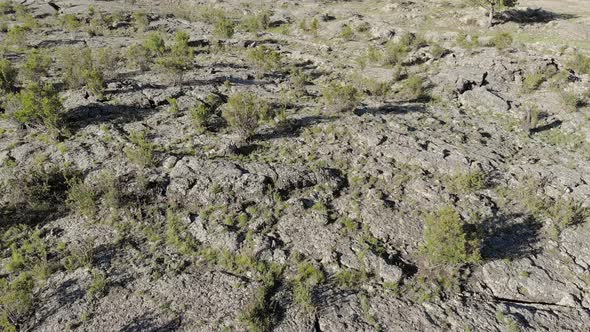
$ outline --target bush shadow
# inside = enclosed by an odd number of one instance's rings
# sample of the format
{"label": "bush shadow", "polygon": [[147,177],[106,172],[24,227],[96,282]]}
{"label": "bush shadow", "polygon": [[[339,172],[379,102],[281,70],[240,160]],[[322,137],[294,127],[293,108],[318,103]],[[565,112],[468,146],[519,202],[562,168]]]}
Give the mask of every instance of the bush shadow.
{"label": "bush shadow", "polygon": [[538,245],[541,234],[542,223],[536,220],[531,215],[515,214],[510,214],[506,215],[500,214],[482,221],[482,225],[483,238],[481,250],[483,260],[508,259],[515,259],[522,258],[539,253],[541,249]]}

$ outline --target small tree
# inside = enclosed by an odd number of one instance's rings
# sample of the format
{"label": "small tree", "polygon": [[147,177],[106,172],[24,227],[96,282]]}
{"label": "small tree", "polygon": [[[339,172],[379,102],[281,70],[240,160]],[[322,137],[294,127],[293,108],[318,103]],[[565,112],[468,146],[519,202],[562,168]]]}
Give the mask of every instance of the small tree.
{"label": "small tree", "polygon": [[494,18],[497,11],[503,10],[507,8],[511,8],[516,6],[518,4],[518,0],[468,0],[468,4],[469,3],[474,6],[479,6],[485,8],[488,12],[488,16],[489,20],[488,23],[488,27],[492,27]]}

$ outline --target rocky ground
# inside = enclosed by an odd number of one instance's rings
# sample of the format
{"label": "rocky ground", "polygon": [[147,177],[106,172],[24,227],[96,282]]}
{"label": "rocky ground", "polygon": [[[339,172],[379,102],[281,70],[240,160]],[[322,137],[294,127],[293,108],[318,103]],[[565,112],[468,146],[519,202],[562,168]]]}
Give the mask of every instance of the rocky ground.
{"label": "rocky ground", "polygon": [[[0,204],[0,327],[9,331],[589,331],[590,310],[590,210],[590,130],[590,8],[584,1],[528,0],[496,16],[494,26],[488,29],[485,10],[465,5],[462,1],[415,0],[323,1],[316,0],[248,1],[56,1],[52,6],[42,0],[0,5],[0,52],[19,73],[12,86],[5,84],[8,71],[0,66],[3,113],[0,122],[1,199]],[[50,83],[62,102],[55,122],[44,115],[37,122],[14,115],[27,105],[23,98],[13,107],[14,96],[24,95],[35,82]],[[254,97],[254,112],[235,120],[230,111],[249,108],[234,96]],[[186,45],[179,41],[179,30],[189,35]],[[459,221],[460,229],[436,227]],[[165,44],[159,47],[153,36],[161,36]],[[43,56],[33,62],[33,49]]]}

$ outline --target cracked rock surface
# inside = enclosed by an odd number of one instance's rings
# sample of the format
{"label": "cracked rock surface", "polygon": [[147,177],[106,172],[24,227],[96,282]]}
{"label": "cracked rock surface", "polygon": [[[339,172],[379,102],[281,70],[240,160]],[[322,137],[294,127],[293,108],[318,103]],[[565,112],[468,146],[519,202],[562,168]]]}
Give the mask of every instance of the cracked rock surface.
{"label": "cracked rock surface", "polygon": [[[58,87],[63,106],[63,131],[54,138],[43,126],[22,125],[9,116],[8,94],[27,89],[20,76],[12,91],[3,92],[0,125],[0,325],[0,330],[35,331],[502,331],[587,331],[590,320],[590,191],[590,76],[571,61],[589,52],[590,10],[583,1],[523,0],[517,8],[498,14],[494,28],[485,28],[485,11],[440,0],[283,1],[53,1],[59,10],[43,1],[31,0],[21,4],[38,24],[29,29],[17,48],[13,26],[26,25],[20,10],[8,10],[0,17],[2,56],[21,70],[32,48],[49,53],[51,66],[38,80]],[[449,207],[458,214],[463,232],[476,235],[478,259],[451,264],[436,263],[424,252],[428,216]],[[169,53],[177,31],[187,32],[194,53],[178,84],[152,59],[147,68],[136,68],[128,47],[141,44],[155,32],[163,36]],[[117,55],[105,71],[104,92],[96,96],[89,86],[66,87],[60,53],[85,47]],[[245,91],[267,101],[274,113],[258,125],[247,140],[234,130],[227,118],[228,98]],[[338,99],[326,102],[327,87],[333,82],[353,85],[359,94],[355,106],[338,113]],[[267,71],[248,53],[263,46],[279,55],[280,66]],[[422,38],[394,66],[370,52],[386,57],[392,45]],[[198,107],[213,98],[220,101],[204,129],[197,124]],[[509,32],[514,39],[508,48],[493,46],[500,32]],[[270,9],[264,28],[248,28],[265,10]],[[415,97],[408,90],[413,77],[418,77],[422,92]],[[220,35],[221,23],[236,25],[232,36]],[[531,89],[531,74],[552,73]]]}

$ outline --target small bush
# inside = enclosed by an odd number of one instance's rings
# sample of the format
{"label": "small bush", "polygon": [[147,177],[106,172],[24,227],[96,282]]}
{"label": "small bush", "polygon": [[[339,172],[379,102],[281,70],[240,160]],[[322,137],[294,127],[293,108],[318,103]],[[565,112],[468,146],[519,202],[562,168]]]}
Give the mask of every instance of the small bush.
{"label": "small bush", "polygon": [[160,57],[156,60],[157,65],[159,66],[173,77],[174,83],[182,84],[182,78],[185,71],[189,70],[192,64],[194,55],[193,49],[188,45],[189,35],[184,32],[180,31],[176,33],[174,43],[171,47],[170,52],[164,56]]}
{"label": "small bush", "polygon": [[586,56],[582,54],[578,53],[577,52],[569,63],[569,67],[571,67],[576,73],[583,74],[590,74],[590,56]]}
{"label": "small bush", "polygon": [[559,232],[570,226],[582,223],[590,218],[590,210],[588,207],[584,207],[582,204],[571,199],[557,199],[548,209],[548,214],[553,221],[555,229]]}
{"label": "small bush", "polygon": [[547,80],[546,76],[541,73],[537,72],[526,76],[524,80],[523,81],[523,85],[522,87],[523,91],[527,92],[531,92],[538,89],[542,83],[543,83]]}
{"label": "small bush", "polygon": [[143,41],[142,46],[147,50],[148,50],[151,56],[161,56],[165,54],[166,48],[164,40],[161,34],[157,32],[153,32],[147,36],[147,38]]}
{"label": "small bush", "polygon": [[302,306],[305,311],[310,312],[315,308],[313,301],[312,294],[313,288],[325,282],[325,274],[319,269],[309,262],[301,262],[297,268],[297,274],[292,282],[294,298],[295,302]]}
{"label": "small bush", "polygon": [[128,159],[133,163],[141,167],[147,167],[151,166],[154,162],[155,145],[148,141],[145,131],[132,131],[128,139],[133,143],[133,147],[126,148],[124,151]]}
{"label": "small bush", "polygon": [[250,137],[258,127],[260,121],[265,120],[270,118],[270,108],[267,102],[252,93],[237,93],[229,97],[228,101],[224,108],[223,116],[232,128],[240,135],[246,138]]}
{"label": "small bush", "polygon": [[92,279],[90,284],[87,290],[86,296],[89,301],[92,301],[102,296],[106,293],[107,289],[107,280],[104,274],[96,270],[92,270]]}
{"label": "small bush", "polygon": [[354,39],[354,30],[348,25],[344,25],[341,30],[340,33],[340,38],[349,41]]}
{"label": "small bush", "polygon": [[68,207],[79,215],[92,219],[97,211],[97,196],[93,188],[86,184],[85,184],[83,180],[79,178],[73,178],[68,183],[69,188],[66,203]]}
{"label": "small bush", "polygon": [[513,38],[511,34],[507,32],[500,32],[496,34],[495,34],[491,40],[491,44],[495,47],[500,50],[503,50],[511,46],[513,42]]}
{"label": "small bush", "polygon": [[465,230],[465,225],[462,221],[460,215],[451,207],[446,207],[434,213],[427,215],[424,233],[424,242],[421,248],[421,253],[427,258],[430,263],[435,265],[439,264],[452,265],[477,262],[480,260],[479,247],[479,240],[475,234],[469,233]]}
{"label": "small bush", "polygon": [[18,25],[14,25],[8,30],[5,41],[7,45],[18,48],[26,47],[27,35],[28,32],[25,28]]}
{"label": "small bush", "polygon": [[561,95],[562,103],[566,111],[571,112],[575,112],[576,110],[584,105],[584,101],[581,97],[574,93],[568,92],[562,92]]}
{"label": "small bush", "polygon": [[206,101],[199,101],[190,111],[190,115],[193,122],[195,126],[201,134],[209,128],[212,115],[214,115],[221,104],[221,100],[219,96],[215,94],[211,94],[207,96]]}
{"label": "small bush", "polygon": [[480,46],[479,40],[479,36],[477,35],[470,35],[463,33],[461,33],[457,35],[456,39],[456,43],[461,47],[465,49],[470,50],[472,49]]}
{"label": "small bush", "polygon": [[130,66],[138,69],[141,71],[147,71],[151,62],[151,55],[149,50],[143,46],[139,44],[133,44],[127,48],[126,53],[127,58],[127,62]]}
{"label": "small bush", "polygon": [[61,25],[64,30],[71,32],[75,31],[79,29],[81,25],[81,23],[75,15],[71,14],[66,14],[62,16],[61,17]]}
{"label": "small bush", "polygon": [[49,83],[42,86],[37,83],[31,83],[26,88],[21,90],[18,94],[10,95],[4,106],[10,116],[17,121],[28,126],[43,126],[49,129],[57,129],[60,127],[62,106],[61,100],[56,90]]}
{"label": "small bush", "polygon": [[272,14],[270,11],[263,11],[258,14],[244,17],[241,22],[240,26],[244,31],[251,32],[256,32],[268,29],[270,25],[270,18]]}
{"label": "small bush", "polygon": [[400,43],[396,43],[390,40],[385,46],[385,50],[383,54],[383,64],[389,66],[394,66],[400,64],[404,61],[408,54],[410,50],[409,50],[408,46]]}
{"label": "small bush", "polygon": [[235,32],[235,28],[236,24],[234,22],[223,15],[219,15],[215,20],[214,25],[214,29],[213,31],[214,35],[220,38],[225,38],[227,39],[232,38]]}
{"label": "small bush", "polygon": [[423,97],[424,93],[423,80],[418,76],[414,75],[409,77],[404,81],[403,80],[402,86],[398,92],[399,95],[405,99],[410,100],[417,100]]}
{"label": "small bush", "polygon": [[281,63],[281,57],[278,52],[267,47],[263,45],[250,50],[247,55],[248,60],[256,67],[258,77],[261,77],[264,72],[272,71],[276,70],[280,67]]}
{"label": "small bush", "polygon": [[0,90],[4,92],[9,92],[13,90],[15,85],[18,72],[9,60],[3,59],[0,62]]}
{"label": "small bush", "polygon": [[146,31],[149,26],[149,19],[146,13],[142,12],[134,12],[132,15],[133,23],[136,30],[141,32]]}
{"label": "small bush", "polygon": [[303,96],[306,92],[305,87],[310,78],[304,71],[299,68],[292,68],[290,72],[290,83],[292,91],[294,92],[296,96]]}
{"label": "small bush", "polygon": [[461,194],[475,191],[485,189],[486,185],[486,178],[485,174],[481,171],[475,171],[464,174],[460,174],[448,178],[447,183],[447,189],[452,192]]}
{"label": "small bush", "polygon": [[322,89],[322,96],[323,102],[329,109],[337,112],[354,110],[360,102],[361,94],[354,86],[343,83],[332,82]]}
{"label": "small bush", "polygon": [[102,70],[98,67],[96,62],[93,58],[92,51],[88,48],[77,49],[73,48],[68,48],[60,50],[59,54],[62,71],[62,78],[67,87],[74,89],[85,87],[94,95],[98,98],[102,98],[105,86],[105,81]]}
{"label": "small bush", "polygon": [[21,74],[24,80],[32,82],[36,82],[40,80],[40,78],[47,75],[50,66],[52,62],[51,57],[38,49],[33,49],[28,55],[23,66],[21,70]]}
{"label": "small bush", "polygon": [[10,317],[21,318],[31,309],[33,302],[33,297],[34,281],[29,273],[23,273],[10,282],[4,279],[0,279],[0,305]]}

